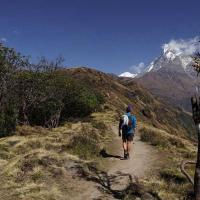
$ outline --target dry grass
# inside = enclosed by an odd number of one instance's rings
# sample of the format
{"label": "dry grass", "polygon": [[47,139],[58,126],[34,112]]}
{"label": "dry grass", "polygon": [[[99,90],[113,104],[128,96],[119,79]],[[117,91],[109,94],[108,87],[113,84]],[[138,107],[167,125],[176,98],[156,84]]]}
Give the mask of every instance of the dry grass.
{"label": "dry grass", "polygon": [[169,133],[164,130],[147,125],[141,124],[140,127],[141,139],[142,141],[150,143],[152,145],[164,148],[176,149],[184,150],[188,150],[188,152],[195,152],[196,150],[193,143],[186,139],[180,136],[173,135]]}
{"label": "dry grass", "polygon": [[[180,171],[180,164],[182,160],[187,159],[195,159],[196,149],[194,145],[189,141],[183,138],[176,136],[170,134],[165,131],[143,124],[140,129],[141,136],[141,140],[159,148],[163,155],[162,159],[166,164],[158,171],[157,176],[153,175],[150,179],[144,181],[144,184],[149,187],[154,191],[158,193],[162,200],[174,199],[183,199],[187,196],[188,192],[192,192],[192,187],[185,177]],[[194,166],[189,166],[188,171],[193,177],[194,173]]]}
{"label": "dry grass", "polygon": [[97,113],[92,116],[92,123],[86,122],[69,122],[60,127],[50,130],[37,127],[22,126],[17,128],[17,135],[0,139],[0,176],[1,180],[0,197],[1,200],[30,199],[58,200],[66,200],[66,197],[72,198],[77,193],[76,188],[79,180],[73,178],[73,167],[79,164],[90,162],[98,159],[98,154],[105,141],[109,140],[109,135],[107,134],[108,128],[105,122],[110,121],[113,115],[110,111],[107,113]]}
{"label": "dry grass", "polygon": [[[18,127],[16,136],[0,139],[0,176],[2,185],[0,189],[0,196],[2,200],[17,200],[21,199],[26,200],[32,199],[57,200],[73,199],[79,193],[82,186],[78,186],[80,179],[74,178],[74,168],[78,165],[84,165],[84,163],[93,163],[100,160],[98,156],[99,151],[104,147],[105,143],[111,141],[112,135],[109,124],[117,123],[116,112],[109,109],[105,112],[91,114],[89,121],[68,122],[61,127],[50,130],[39,127],[27,127],[29,126]],[[192,143],[185,139],[171,134],[163,130],[144,124],[140,124],[141,139],[157,147],[167,155],[166,163],[166,167],[159,170],[157,177],[153,176],[149,179],[144,181],[144,185],[148,187],[152,191],[158,193],[160,197],[165,200],[182,198],[190,188],[189,184],[185,180],[178,170],[179,163],[184,158],[193,158],[195,154],[195,149]],[[190,173],[194,173],[191,167]]]}

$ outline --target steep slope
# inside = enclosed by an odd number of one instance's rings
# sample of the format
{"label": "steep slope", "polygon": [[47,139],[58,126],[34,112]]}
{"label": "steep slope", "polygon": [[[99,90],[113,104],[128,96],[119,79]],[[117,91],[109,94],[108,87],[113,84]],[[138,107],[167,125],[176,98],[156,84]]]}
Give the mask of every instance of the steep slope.
{"label": "steep slope", "polygon": [[172,133],[173,134],[177,134],[190,136],[194,133],[194,129],[192,120],[190,115],[180,110],[174,108],[162,102],[157,99],[134,80],[129,81],[122,79],[118,79],[111,76],[102,72],[91,69],[86,68],[77,68],[67,69],[63,71],[66,75],[83,81],[91,87],[97,88],[105,97],[107,106],[116,111],[121,115],[122,112],[124,112],[124,109],[127,104],[134,104],[134,109],[136,114],[139,119],[156,127],[164,129]]}
{"label": "steep slope", "polygon": [[180,69],[179,65],[175,67],[181,70],[173,70],[175,69],[166,68],[162,68],[157,71],[153,71],[145,74],[145,75],[140,78],[139,77],[136,81],[142,85],[147,89],[153,94],[168,103],[173,105],[187,110],[187,111],[191,111],[190,98],[196,93],[195,86],[196,82],[195,79],[190,76]]}
{"label": "steep slope", "polygon": [[137,80],[141,84],[155,95],[167,102],[172,104],[174,106],[178,106],[189,111],[191,110],[190,101],[190,97],[196,93],[195,89],[196,79],[195,74],[191,66],[192,59],[189,55],[185,55],[179,51],[175,49],[170,49],[169,45],[165,45],[162,55],[154,60],[147,69],[145,74]]}
{"label": "steep slope", "polygon": [[177,106],[188,111],[191,111],[190,101],[190,97],[196,93],[195,84],[196,86],[198,81],[196,75],[192,67],[192,60],[191,55],[195,53],[198,49],[198,39],[194,38],[193,40],[183,41],[184,40],[176,41],[172,40],[170,43],[163,45],[163,50],[162,54],[151,62],[149,66],[138,75],[135,79],[153,94],[168,103],[172,104],[173,106]]}

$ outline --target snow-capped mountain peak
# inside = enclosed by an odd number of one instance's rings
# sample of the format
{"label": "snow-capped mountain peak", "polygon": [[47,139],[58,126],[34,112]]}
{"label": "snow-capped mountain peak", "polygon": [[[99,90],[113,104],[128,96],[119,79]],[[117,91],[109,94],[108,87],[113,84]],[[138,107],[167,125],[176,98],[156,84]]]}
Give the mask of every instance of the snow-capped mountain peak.
{"label": "snow-capped mountain peak", "polygon": [[123,77],[134,78],[138,75],[137,74],[133,74],[129,72],[125,72],[121,74],[120,73],[119,77]]}
{"label": "snow-capped mountain peak", "polygon": [[164,50],[164,52],[163,56],[164,56],[169,60],[174,60],[176,57],[177,56],[179,55],[170,50]]}
{"label": "snow-capped mountain peak", "polygon": [[168,43],[167,43],[162,46],[163,52],[161,56],[157,58],[147,67],[146,72],[155,71],[159,70],[161,68],[171,68],[171,70],[176,70],[178,66],[178,68],[184,70],[186,73],[191,74],[192,72],[191,66],[192,60],[191,55],[200,50],[199,40],[199,36],[194,38],[186,40],[181,39],[179,40],[172,40]]}
{"label": "snow-capped mountain peak", "polygon": [[190,71],[192,59],[191,56],[187,55],[180,54],[173,51],[167,50],[168,51],[164,51],[162,55],[154,60],[154,61],[150,63],[146,70],[146,73],[152,71],[157,71],[162,68],[170,68],[176,70],[177,66],[180,68],[182,68],[185,72]]}
{"label": "snow-capped mountain peak", "polygon": [[[184,72],[189,75],[193,74],[194,72],[191,66],[192,62],[192,58],[191,55],[192,55],[196,52],[200,51],[200,47],[199,43],[200,37],[196,37],[191,39],[185,40],[182,39],[178,40],[172,40],[168,43],[164,44],[162,47],[163,50],[161,56],[160,56],[155,59],[146,67],[142,68],[142,71],[138,65],[139,71],[140,72],[135,75],[134,73],[134,76],[130,72],[126,72],[122,74],[121,75],[121,76],[130,77],[135,77],[135,76],[140,77],[149,72],[155,72],[161,69],[161,68],[168,71],[179,71]],[[131,69],[130,67],[130,71],[137,71],[137,66],[133,66],[136,68]]]}
{"label": "snow-capped mountain peak", "polygon": [[154,64],[154,60],[153,63],[152,61],[147,69],[147,72],[151,72],[149,71],[153,70]]}

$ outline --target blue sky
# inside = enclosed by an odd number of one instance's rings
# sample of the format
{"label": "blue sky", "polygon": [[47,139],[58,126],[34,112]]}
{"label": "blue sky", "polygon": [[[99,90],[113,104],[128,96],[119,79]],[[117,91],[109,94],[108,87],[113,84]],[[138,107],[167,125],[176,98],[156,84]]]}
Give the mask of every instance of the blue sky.
{"label": "blue sky", "polygon": [[50,59],[54,59],[59,55],[63,55],[65,59],[65,66],[89,66],[106,72],[119,73],[129,70],[129,68],[143,62],[147,65],[150,62],[162,52],[161,45],[168,42],[172,39],[188,39],[199,35],[200,31],[200,0],[136,0],[55,0],[0,0],[1,5],[0,10],[0,39],[6,41],[6,45],[15,48],[23,54],[32,56],[33,60],[41,56],[45,56]]}

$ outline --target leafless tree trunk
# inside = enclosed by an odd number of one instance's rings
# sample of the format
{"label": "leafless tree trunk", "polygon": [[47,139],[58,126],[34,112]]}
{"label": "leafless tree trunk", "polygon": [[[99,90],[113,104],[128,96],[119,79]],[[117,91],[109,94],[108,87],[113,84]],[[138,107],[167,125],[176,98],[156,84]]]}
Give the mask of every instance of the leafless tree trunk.
{"label": "leafless tree trunk", "polygon": [[24,100],[22,108],[23,120],[23,124],[25,125],[29,125],[29,121],[26,113],[26,103]]}
{"label": "leafless tree trunk", "polygon": [[194,185],[194,179],[186,172],[185,168],[187,164],[196,164],[196,162],[194,161],[189,161],[185,160],[183,161],[182,161],[181,165],[180,169],[181,167],[181,171],[186,177],[191,184]]}
{"label": "leafless tree trunk", "polygon": [[195,200],[200,200],[200,125],[199,122],[197,126],[198,136],[198,147],[197,160],[195,173],[194,180],[194,186]]}
{"label": "leafless tree trunk", "polygon": [[[197,159],[196,163],[195,161],[183,161],[181,165],[181,172],[186,176],[189,181],[194,187],[194,192],[195,200],[200,200],[200,99],[196,97],[192,97],[191,100],[193,116],[193,119],[195,123],[197,128],[198,138],[198,146]],[[185,167],[188,164],[196,164],[195,175],[194,174],[194,179],[186,172]]]}
{"label": "leafless tree trunk", "polygon": [[60,117],[61,113],[61,109],[57,111],[57,113],[52,116],[51,117],[48,121],[45,122],[45,126],[49,128],[54,128],[58,126],[59,124]]}

